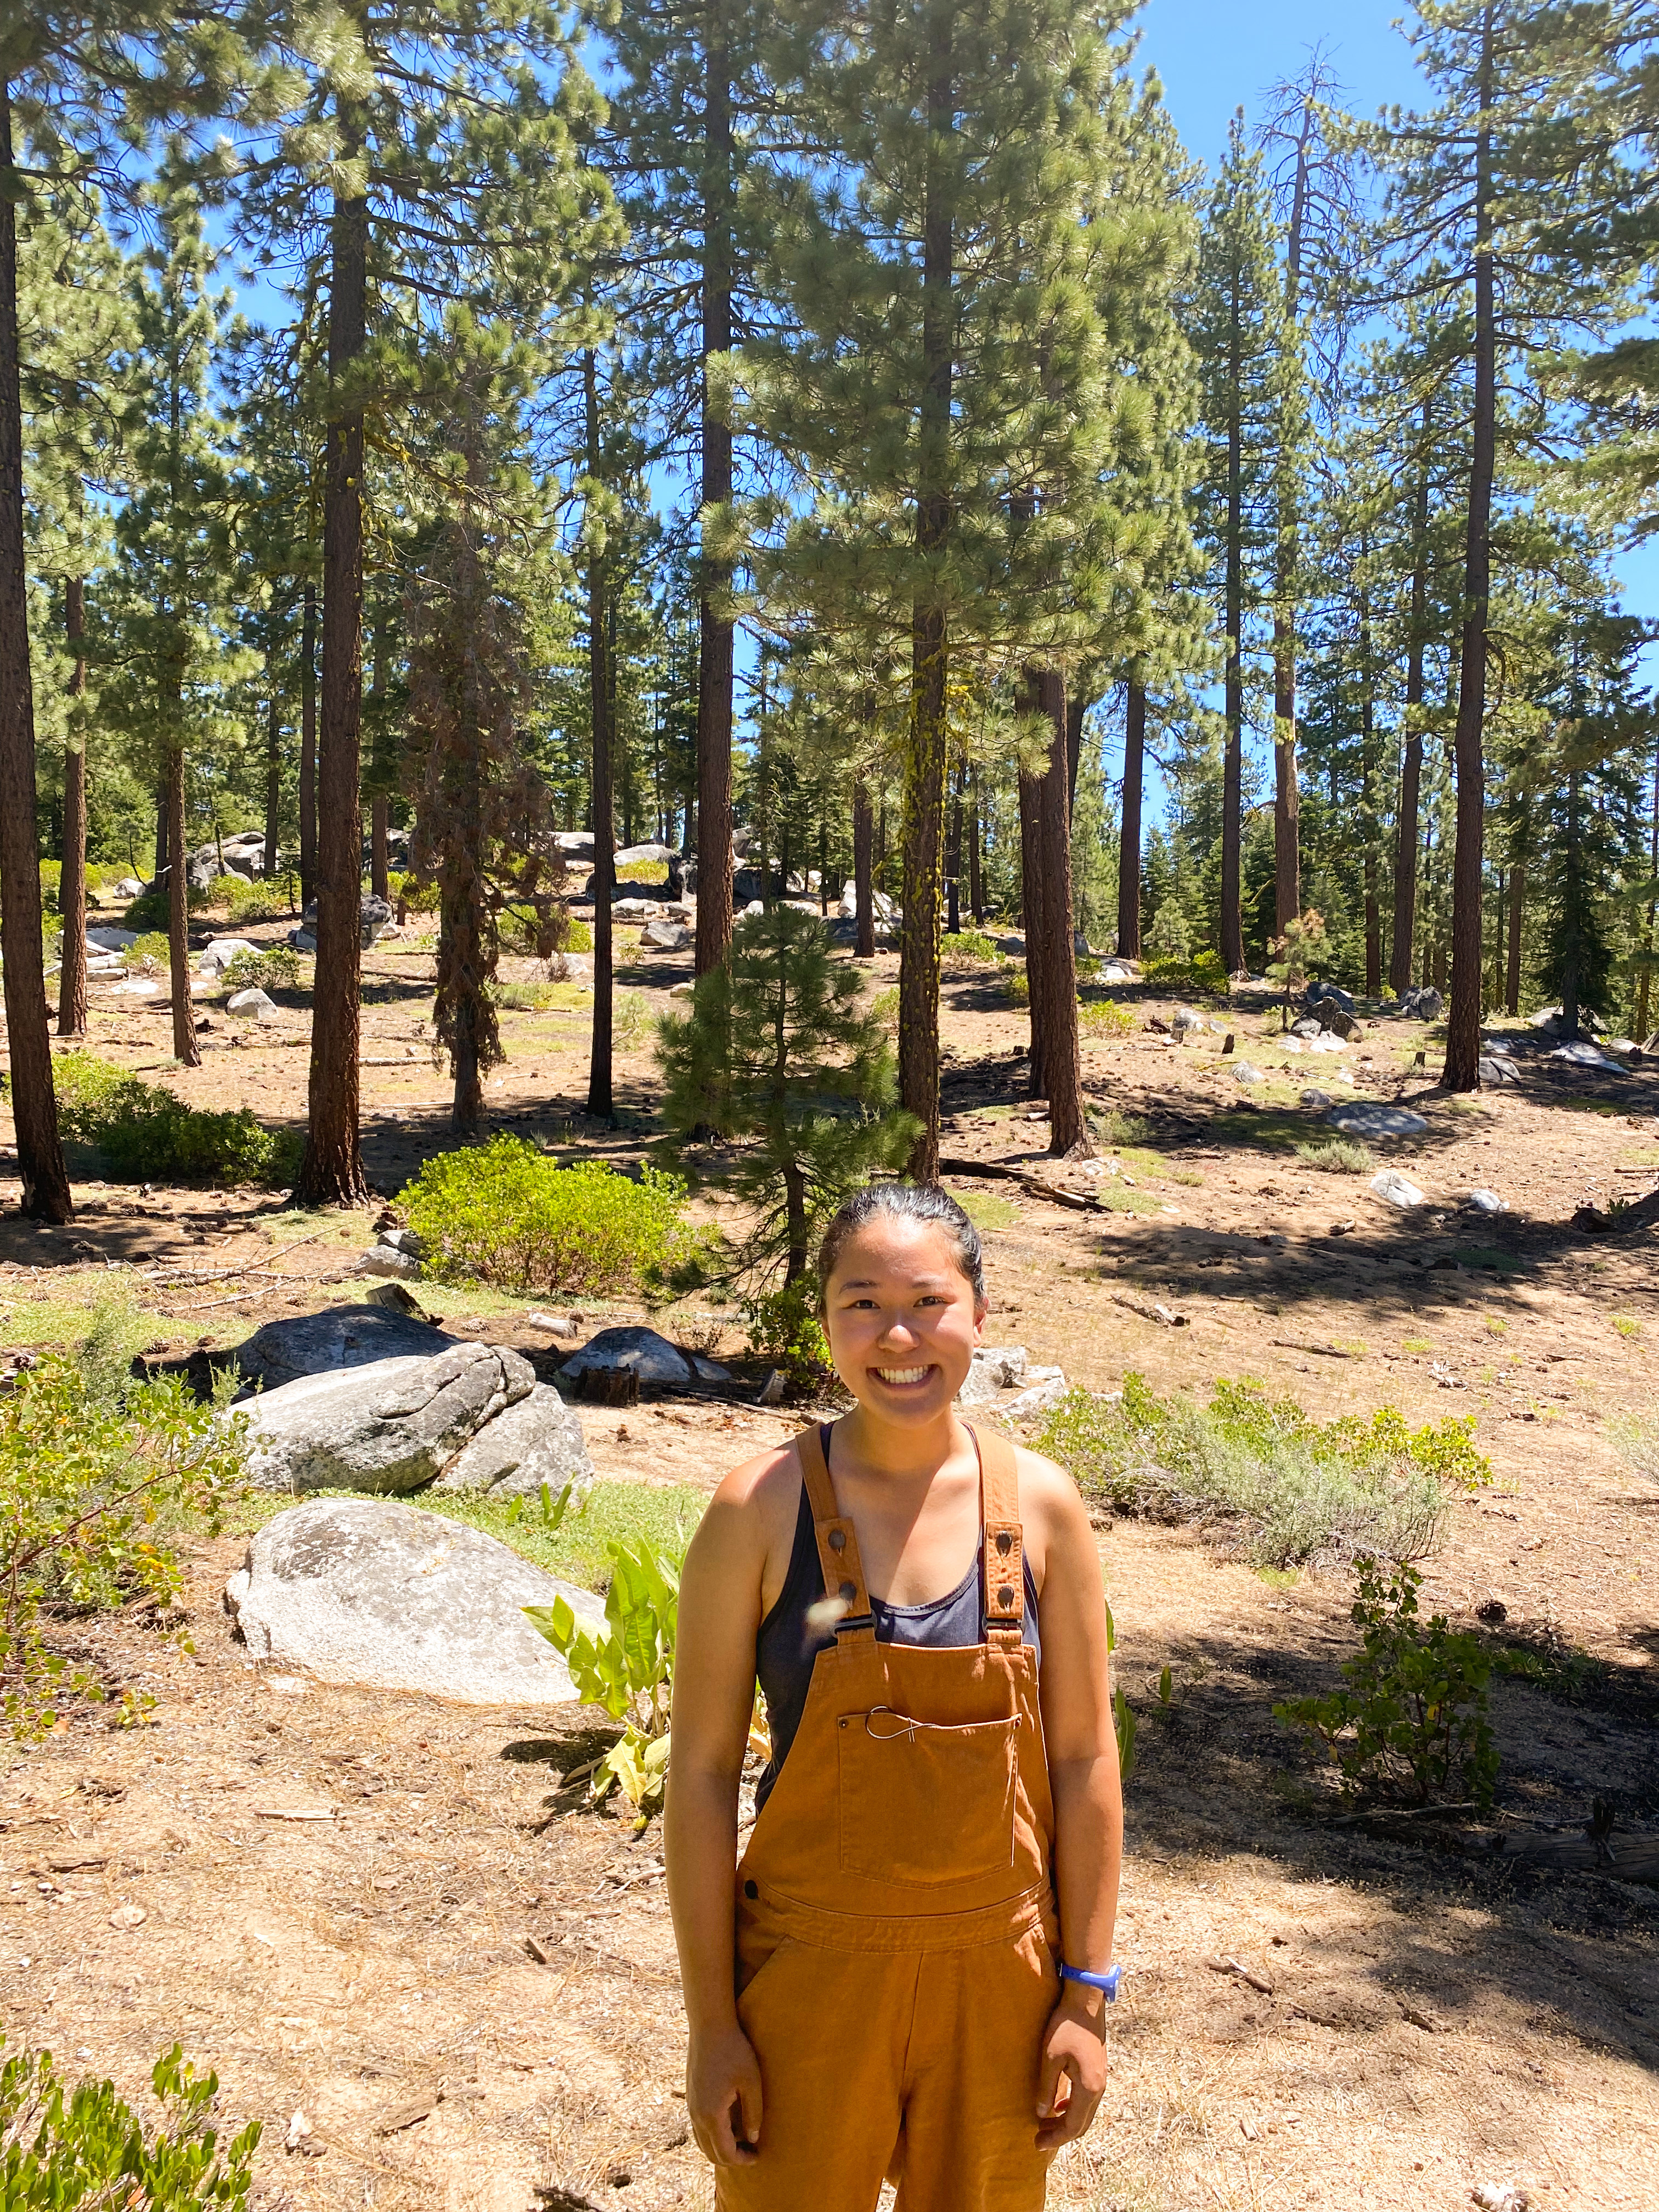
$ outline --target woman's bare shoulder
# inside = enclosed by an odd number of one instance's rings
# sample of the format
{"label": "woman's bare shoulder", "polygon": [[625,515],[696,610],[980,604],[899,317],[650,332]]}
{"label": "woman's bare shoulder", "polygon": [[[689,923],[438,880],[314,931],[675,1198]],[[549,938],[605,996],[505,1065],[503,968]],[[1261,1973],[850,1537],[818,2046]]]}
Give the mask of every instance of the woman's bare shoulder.
{"label": "woman's bare shoulder", "polygon": [[1095,1542],[1085,1503],[1075,1480],[1051,1459],[1022,1447],[1016,1448],[1022,1524],[1033,1571],[1041,1589],[1050,1555],[1058,1549],[1074,1553],[1079,1546],[1092,1553]]}
{"label": "woman's bare shoulder", "polygon": [[769,1553],[786,1535],[792,1543],[803,1478],[799,1456],[793,1441],[757,1454],[731,1470],[719,1484],[700,1527],[721,1542]]}

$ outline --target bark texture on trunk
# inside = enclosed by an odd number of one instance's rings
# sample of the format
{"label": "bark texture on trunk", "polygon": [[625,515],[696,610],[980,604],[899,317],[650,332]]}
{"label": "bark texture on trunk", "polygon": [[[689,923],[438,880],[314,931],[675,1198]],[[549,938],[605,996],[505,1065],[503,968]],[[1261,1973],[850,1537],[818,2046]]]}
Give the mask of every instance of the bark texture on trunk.
{"label": "bark texture on trunk", "polygon": [[1042,899],[1038,956],[1030,984],[1034,1006],[1042,994],[1044,1078],[1050,1111],[1050,1155],[1060,1158],[1088,1143],[1082,1096],[1073,904],[1066,703],[1064,679],[1060,671],[1047,668],[1036,678],[1036,703],[1050,721],[1053,744],[1045,772],[1036,782],[1037,842]]}
{"label": "bark texture on trunk", "polygon": [[[312,1205],[359,1205],[369,1195],[361,1156],[359,1119],[361,931],[361,732],[362,685],[364,421],[360,409],[331,414],[325,450],[324,574],[320,740],[317,788],[317,937],[307,1146],[295,1193],[300,1203]],[[328,356],[330,382],[337,386],[366,343],[368,207],[359,199],[336,199],[331,224]],[[348,147],[355,151],[356,133],[347,129]]]}
{"label": "bark texture on trunk", "polygon": [[[1484,739],[1490,574],[1490,522],[1495,459],[1496,315],[1492,245],[1492,133],[1484,122],[1475,136],[1474,390],[1465,564],[1465,614],[1455,750],[1456,774],[1456,840],[1453,870],[1452,955],[1446,1055],[1442,1081],[1449,1091],[1478,1089],[1483,964],[1482,881],[1485,796]],[[1490,112],[1493,77],[1493,0],[1483,9],[1480,74],[1482,116]]]}
{"label": "bark texture on trunk", "polygon": [[389,902],[389,801],[385,794],[376,794],[371,800],[371,886],[373,895]]}
{"label": "bark texture on trunk", "polygon": [[317,602],[313,586],[305,586],[301,635],[301,739],[299,770],[300,896],[301,910],[315,898],[318,858],[317,703],[316,661]]}
{"label": "bark texture on trunk", "polygon": [[1030,1095],[1036,1098],[1047,1098],[1045,996],[1039,981],[1040,944],[1043,927],[1040,796],[1038,781],[1021,767],[1018,776],[1021,863],[1020,923],[1024,936],[1030,1054],[1029,1076]]}
{"label": "bark texture on trunk", "polygon": [[1299,865],[1299,792],[1297,748],[1296,633],[1292,618],[1282,610],[1275,614],[1273,646],[1274,670],[1274,765],[1275,784],[1274,828],[1276,932],[1280,934],[1301,912]]}
{"label": "bark texture on trunk", "polygon": [[857,908],[855,926],[855,957],[863,960],[875,957],[873,879],[874,817],[867,786],[861,777],[855,782],[854,794],[854,876]]}
{"label": "bark texture on trunk", "polygon": [[[612,907],[615,876],[614,777],[606,571],[604,554],[590,549],[586,563],[586,580],[591,743],[591,783],[594,863],[590,886],[593,904],[593,1005],[586,1112],[605,1120],[613,1119],[613,972]],[[583,368],[588,473],[597,482],[601,467],[596,356],[591,348],[584,354]],[[702,872],[699,860],[699,915],[702,909]],[[730,871],[726,874],[728,914],[730,904]]]}
{"label": "bark texture on trunk", "polygon": [[1121,957],[1139,958],[1140,953],[1141,823],[1146,702],[1144,687],[1132,681],[1127,687],[1125,764],[1121,801],[1116,950]]}
{"label": "bark texture on trunk", "polygon": [[970,771],[970,801],[968,823],[969,888],[969,903],[972,918],[976,927],[982,923],[984,917],[981,849],[981,829],[977,769]]}
{"label": "bark texture on trunk", "polygon": [[84,580],[76,576],[67,580],[65,590],[65,634],[73,660],[70,683],[70,729],[65,750],[63,848],[58,902],[62,921],[62,953],[58,1033],[64,1037],[85,1035],[88,1011],[86,924],[87,786],[84,732],[77,724],[77,703],[85,697],[88,670],[84,649]]}
{"label": "bark texture on trunk", "polygon": [[1517,858],[1511,867],[1510,890],[1510,921],[1504,1000],[1506,1012],[1511,1016],[1518,1015],[1522,975],[1522,942],[1527,868],[1524,858]]}
{"label": "bark texture on trunk", "polygon": [[946,927],[953,936],[961,930],[960,877],[962,863],[963,804],[959,786],[951,795],[945,866],[948,900]]}
{"label": "bark texture on trunk", "polygon": [[13,1115],[24,1212],[46,1222],[66,1222],[73,1208],[58,1129],[44,972],[41,901],[36,832],[36,756],[27,629],[15,227],[9,86],[0,81],[0,933],[4,945],[3,987]]}
{"label": "bark texture on trunk", "polygon": [[[193,1067],[201,1065],[201,1053],[196,1039],[190,977],[188,926],[188,868],[181,858],[170,866],[168,876],[169,965],[173,1055],[183,1066]],[[182,748],[175,748],[167,755],[166,788],[169,846],[173,854],[182,856],[185,852],[185,763]]]}
{"label": "bark texture on trunk", "polygon": [[[1656,920],[1659,914],[1659,756],[1656,756],[1650,818],[1650,891],[1645,910],[1641,950],[1646,957],[1638,972],[1637,1025],[1637,1042],[1645,1044],[1650,1033],[1648,1027],[1652,972],[1651,958],[1655,943]],[[1513,1001],[1518,997],[1519,966],[1512,934],[1511,964],[1516,980],[1510,995],[1510,1012],[1516,1011]]]}
{"label": "bark texture on trunk", "polygon": [[[918,593],[913,608],[911,704],[904,778],[898,1083],[901,1103],[922,1125],[908,1159],[908,1172],[918,1182],[937,1181],[939,1153],[939,1030],[942,833],[946,779],[948,644],[946,612],[931,597]],[[951,414],[955,338],[952,311],[954,228],[947,169],[930,157],[924,185],[921,362],[916,544],[923,557],[944,552],[951,537]],[[944,147],[955,128],[950,0],[929,0],[927,103],[930,148]]]}
{"label": "bark texture on trunk", "polygon": [[1393,933],[1389,980],[1397,997],[1410,988],[1413,972],[1417,881],[1417,848],[1423,750],[1420,710],[1423,701],[1427,582],[1428,465],[1425,445],[1432,425],[1430,404],[1425,400],[1423,425],[1425,451],[1418,475],[1413,514],[1413,558],[1409,604],[1407,677],[1404,700],[1406,729],[1397,828]]}
{"label": "bark texture on trunk", "polygon": [[[732,878],[732,797],[733,627],[720,602],[732,579],[729,565],[704,562],[700,594],[697,738],[697,883],[695,972],[700,975],[726,960],[734,927]],[[701,439],[702,501],[704,510],[729,504],[732,492],[732,439],[730,428],[713,410],[706,367],[708,357],[730,350],[732,333],[732,133],[725,0],[708,0],[705,40],[705,91],[702,200],[703,252],[701,349],[705,368]]]}
{"label": "bark texture on trunk", "polygon": [[[1362,755],[1361,824],[1364,848],[1366,996],[1376,998],[1382,988],[1382,940],[1376,783],[1376,739],[1375,720],[1375,674],[1369,592],[1363,586],[1358,595]],[[1367,558],[1368,548],[1362,538],[1361,562]]]}

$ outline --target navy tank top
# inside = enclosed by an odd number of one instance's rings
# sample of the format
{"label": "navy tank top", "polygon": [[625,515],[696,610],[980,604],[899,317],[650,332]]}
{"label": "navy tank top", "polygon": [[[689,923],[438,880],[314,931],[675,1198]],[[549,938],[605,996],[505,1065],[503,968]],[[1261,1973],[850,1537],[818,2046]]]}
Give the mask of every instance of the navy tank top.
{"label": "navy tank top", "polygon": [[[766,1705],[772,1753],[756,1789],[757,1814],[776,1781],[802,1719],[817,1655],[836,1641],[834,1626],[816,1629],[806,1615],[826,1595],[809,1494],[803,1482],[792,1553],[784,1586],[757,1633],[757,1672]],[[878,1641],[934,1648],[972,1647],[984,1642],[982,1597],[983,1534],[974,1565],[955,1589],[936,1601],[916,1606],[897,1606],[870,1595]],[[1024,1595],[1022,1639],[1042,1662],[1037,1595],[1028,1556],[1023,1561]],[[828,1433],[822,1438],[828,1460]]]}

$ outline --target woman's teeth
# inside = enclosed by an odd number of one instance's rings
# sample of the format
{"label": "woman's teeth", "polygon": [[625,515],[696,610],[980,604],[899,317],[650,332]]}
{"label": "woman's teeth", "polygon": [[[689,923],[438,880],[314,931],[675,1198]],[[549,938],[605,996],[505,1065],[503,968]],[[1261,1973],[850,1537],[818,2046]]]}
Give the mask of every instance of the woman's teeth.
{"label": "woman's teeth", "polygon": [[883,1381],[891,1385],[913,1385],[926,1379],[931,1370],[926,1366],[913,1368],[894,1369],[879,1368],[876,1370]]}

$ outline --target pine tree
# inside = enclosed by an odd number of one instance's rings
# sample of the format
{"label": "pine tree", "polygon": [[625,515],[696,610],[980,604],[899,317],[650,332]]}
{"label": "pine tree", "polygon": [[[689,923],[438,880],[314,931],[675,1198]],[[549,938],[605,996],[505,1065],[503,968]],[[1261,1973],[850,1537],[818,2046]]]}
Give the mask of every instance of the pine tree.
{"label": "pine tree", "polygon": [[1273,562],[1279,550],[1274,461],[1293,396],[1288,386],[1294,365],[1262,158],[1246,148],[1242,110],[1234,117],[1228,147],[1204,226],[1189,331],[1199,366],[1206,463],[1197,503],[1199,536],[1210,552],[1213,586],[1222,602],[1225,644],[1224,688],[1225,747],[1221,846],[1219,945],[1224,966],[1231,975],[1245,967],[1241,906],[1240,845],[1248,660],[1256,647],[1261,615],[1273,596]]}
{"label": "pine tree", "polygon": [[690,1015],[664,1020],[658,1049],[665,1082],[662,1111],[666,1127],[684,1141],[711,1129],[739,1146],[727,1186],[763,1210],[742,1255],[742,1265],[758,1273],[783,1263],[785,1283],[793,1283],[810,1269],[813,1234],[852,1188],[879,1170],[897,1169],[915,1139],[915,1120],[894,1108],[894,1068],[886,1030],[864,1006],[859,974],[835,959],[819,920],[785,903],[738,922],[728,960],[698,980]]}

